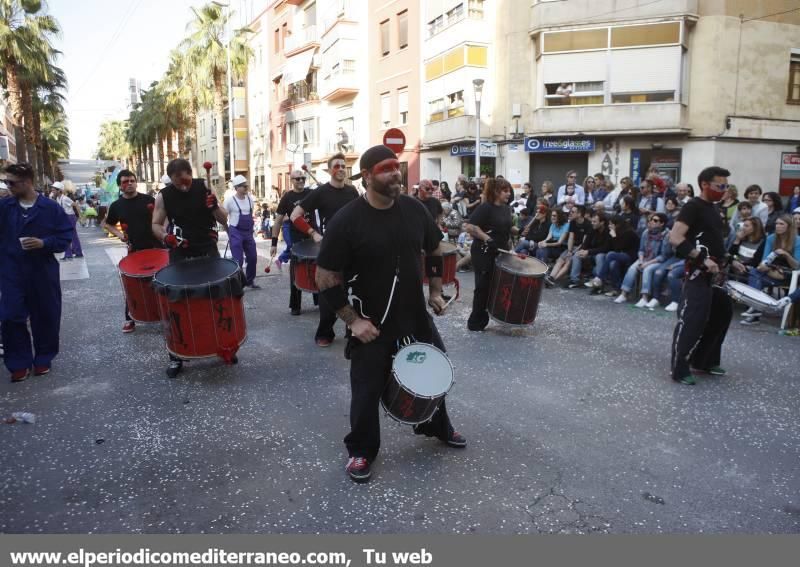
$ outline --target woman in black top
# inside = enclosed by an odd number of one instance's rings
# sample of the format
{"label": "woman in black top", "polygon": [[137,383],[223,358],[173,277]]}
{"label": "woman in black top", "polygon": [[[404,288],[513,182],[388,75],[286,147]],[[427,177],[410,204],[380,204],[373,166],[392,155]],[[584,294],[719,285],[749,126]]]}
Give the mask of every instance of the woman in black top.
{"label": "woman in black top", "polygon": [[637,258],[639,246],[639,239],[633,229],[620,214],[612,218],[610,222],[610,233],[611,237],[610,250],[606,255],[604,262],[598,271],[598,276],[591,281],[594,288],[593,293],[597,294],[602,292],[605,281],[609,281],[612,289],[605,294],[611,297],[618,294],[623,276],[628,268]]}
{"label": "woman in black top", "polygon": [[484,184],[483,201],[470,216],[469,222],[464,227],[473,238],[471,253],[475,276],[475,286],[472,311],[468,320],[468,329],[472,331],[481,331],[488,325],[489,317],[487,309],[489,290],[495,259],[499,249],[508,249],[512,222],[511,208],[507,204],[509,195],[512,190],[510,184],[504,179],[490,179]]}
{"label": "woman in black top", "polygon": [[783,212],[782,208],[783,208],[781,197],[777,192],[767,192],[762,196],[762,201],[767,207],[767,219],[764,224],[764,228],[767,235],[775,233],[775,223],[778,218]]}

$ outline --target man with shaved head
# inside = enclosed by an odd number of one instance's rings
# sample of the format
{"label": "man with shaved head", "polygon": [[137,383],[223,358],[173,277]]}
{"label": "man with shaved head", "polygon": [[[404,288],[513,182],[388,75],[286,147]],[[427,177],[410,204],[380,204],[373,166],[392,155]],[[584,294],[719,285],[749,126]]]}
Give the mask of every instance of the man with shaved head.
{"label": "man with shaved head", "polygon": [[443,209],[440,200],[434,197],[433,194],[434,188],[431,180],[427,179],[422,179],[419,184],[419,189],[417,197],[430,213],[437,226],[440,225],[441,218],[443,214]]}
{"label": "man with shaved head", "polygon": [[[305,187],[305,174],[302,170],[296,169],[290,173],[292,189],[282,196],[277,209],[277,217],[272,230],[272,243],[270,254],[274,258],[277,252],[278,237],[282,229],[286,248],[278,258],[275,265],[280,269],[282,263],[290,261],[292,244],[307,239],[308,236],[296,228],[289,220],[289,216],[295,208],[311,193],[311,189]],[[290,272],[290,301],[289,305],[292,315],[301,315],[302,292],[294,286],[293,276]],[[311,216],[307,213],[304,217],[307,222],[311,222]]]}

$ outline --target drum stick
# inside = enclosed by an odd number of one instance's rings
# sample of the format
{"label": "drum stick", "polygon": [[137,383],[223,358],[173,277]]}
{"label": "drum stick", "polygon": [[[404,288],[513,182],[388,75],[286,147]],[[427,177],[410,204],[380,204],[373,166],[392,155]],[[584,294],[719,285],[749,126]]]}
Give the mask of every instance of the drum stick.
{"label": "drum stick", "polygon": [[227,255],[229,247],[230,242],[229,239],[226,243],[226,245],[225,250],[223,254],[223,258],[227,258]]}
{"label": "drum stick", "polygon": [[273,261],[273,259],[271,255],[268,259],[268,261],[267,265],[264,270],[265,273],[269,274],[270,273],[270,269]]}
{"label": "drum stick", "polygon": [[319,181],[317,179],[304,163],[301,167],[301,169],[311,177],[317,185],[319,185]]}

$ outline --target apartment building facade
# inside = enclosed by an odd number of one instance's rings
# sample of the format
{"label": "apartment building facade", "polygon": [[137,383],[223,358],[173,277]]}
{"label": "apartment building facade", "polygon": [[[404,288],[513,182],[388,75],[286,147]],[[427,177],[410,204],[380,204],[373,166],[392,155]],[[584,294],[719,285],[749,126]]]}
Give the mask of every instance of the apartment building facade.
{"label": "apartment building facade", "polygon": [[268,55],[270,35],[268,16],[268,9],[263,9],[246,27],[252,32],[248,38],[248,43],[254,54],[248,65],[247,88],[247,106],[249,179],[252,193],[259,199],[276,198],[271,193],[271,172],[270,161],[271,157],[269,144],[270,134],[269,122],[271,86]]}
{"label": "apartment building facade", "polygon": [[420,179],[420,156],[422,120],[421,87],[421,68],[422,28],[420,24],[422,16],[420,0],[368,0],[369,34],[368,38],[369,82],[371,89],[369,96],[370,115],[369,126],[369,144],[373,145],[382,143],[386,131],[391,128],[398,128],[404,133],[406,144],[405,150],[398,155],[403,176],[403,184],[408,187],[417,184]]}
{"label": "apartment building facade", "polygon": [[788,12],[780,0],[717,2],[710,0],[663,0],[659,2],[572,0],[559,2],[539,0],[531,4],[499,0],[497,34],[507,52],[499,56],[491,78],[499,85],[489,126],[498,145],[497,171],[515,182],[531,180],[538,187],[546,178],[560,185],[567,170],[575,169],[580,177],[601,172],[616,182],[628,175],[636,181],[652,166],[673,179],[693,182],[701,168],[714,163],[732,169],[731,180],[741,188],[756,182],[767,190],[787,189],[800,175],[800,12]]}
{"label": "apartment building facade", "polygon": [[321,183],[328,181],[327,160],[333,153],[344,152],[350,172],[368,141],[368,112],[369,108],[367,63],[364,42],[366,35],[366,16],[361,8],[363,3],[353,0],[278,0],[271,3],[267,13],[270,37],[267,57],[271,86],[269,118],[270,184],[279,195],[290,188],[289,177],[290,171],[305,164]]}
{"label": "apartment building facade", "polygon": [[484,80],[481,95],[481,173],[492,175],[499,173],[496,169],[497,144],[491,138],[496,93],[504,87],[494,80],[495,63],[498,57],[496,37],[497,31],[496,18],[501,8],[497,0],[431,0],[423,3],[420,26],[422,37],[422,80],[421,95],[422,133],[420,157],[422,178],[446,180],[452,185],[459,174],[464,173],[471,177],[475,176],[476,118],[476,95],[474,84],[475,79]]}
{"label": "apartment building facade", "polygon": [[[234,84],[233,89],[234,163],[235,171],[230,173],[230,152],[229,117],[227,104],[223,111],[223,132],[225,179],[220,178],[217,157],[218,140],[216,130],[214,112],[208,109],[199,111],[197,119],[197,150],[200,163],[211,162],[212,166],[210,173],[212,188],[225,190],[227,182],[236,174],[249,175],[249,169],[247,93],[244,79]],[[205,176],[205,172],[201,171],[194,174]]]}

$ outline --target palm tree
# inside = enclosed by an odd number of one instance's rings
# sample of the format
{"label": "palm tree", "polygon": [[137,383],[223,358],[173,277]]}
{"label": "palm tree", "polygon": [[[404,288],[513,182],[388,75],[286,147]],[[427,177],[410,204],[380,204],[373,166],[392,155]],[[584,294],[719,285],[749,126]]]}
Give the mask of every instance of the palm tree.
{"label": "palm tree", "polygon": [[33,121],[33,95],[38,79],[47,76],[49,66],[55,53],[50,44],[50,38],[60,32],[58,24],[52,16],[40,13],[43,4],[38,0],[0,0],[0,68],[2,72],[0,79],[8,94],[9,103],[16,123],[22,130],[25,141],[25,145],[17,144],[18,160],[29,161],[34,167],[38,179],[40,179]]}
{"label": "palm tree", "polygon": [[125,161],[131,156],[131,151],[126,136],[128,125],[126,121],[116,120],[111,120],[102,123],[100,129],[100,139],[96,158],[103,160]]}
{"label": "palm tree", "polygon": [[[219,5],[211,3],[203,6],[199,10],[192,8],[195,17],[186,28],[190,35],[182,42],[182,47],[186,50],[192,63],[207,76],[211,77],[217,141],[217,166],[220,178],[225,180],[225,158],[223,116],[227,79],[227,59],[225,39],[225,32],[231,13],[226,14]],[[234,33],[229,45],[231,70],[235,76],[244,76],[248,61],[252,54],[252,50],[245,42],[245,36],[251,30],[241,29]]]}
{"label": "palm tree", "polygon": [[67,159],[69,155],[69,149],[70,145],[69,134],[66,124],[66,116],[63,112],[59,113],[51,112],[46,110],[41,113],[41,132],[43,148],[43,154],[45,157],[45,174],[55,181],[60,174],[57,163],[59,159]]}
{"label": "palm tree", "polygon": [[54,117],[58,116],[65,120],[64,102],[65,98],[63,94],[67,87],[66,75],[62,69],[54,65],[50,65],[47,70],[47,76],[43,77],[37,89],[33,94],[33,124],[35,145],[40,164],[40,171],[52,181],[53,173],[51,159],[49,155],[49,149],[42,135],[42,121],[45,114]]}
{"label": "palm tree", "polygon": [[210,108],[213,103],[211,85],[208,77],[203,75],[193,63],[185,50],[175,49],[170,53],[170,61],[168,69],[164,77],[160,82],[164,87],[170,105],[176,108],[178,115],[178,132],[179,152],[181,156],[186,156],[189,152],[187,145],[189,138],[186,134],[186,128],[192,128],[193,134],[192,155],[197,161],[196,166],[198,171],[202,171],[202,166],[196,144],[199,140],[198,123],[197,117],[200,109]]}

